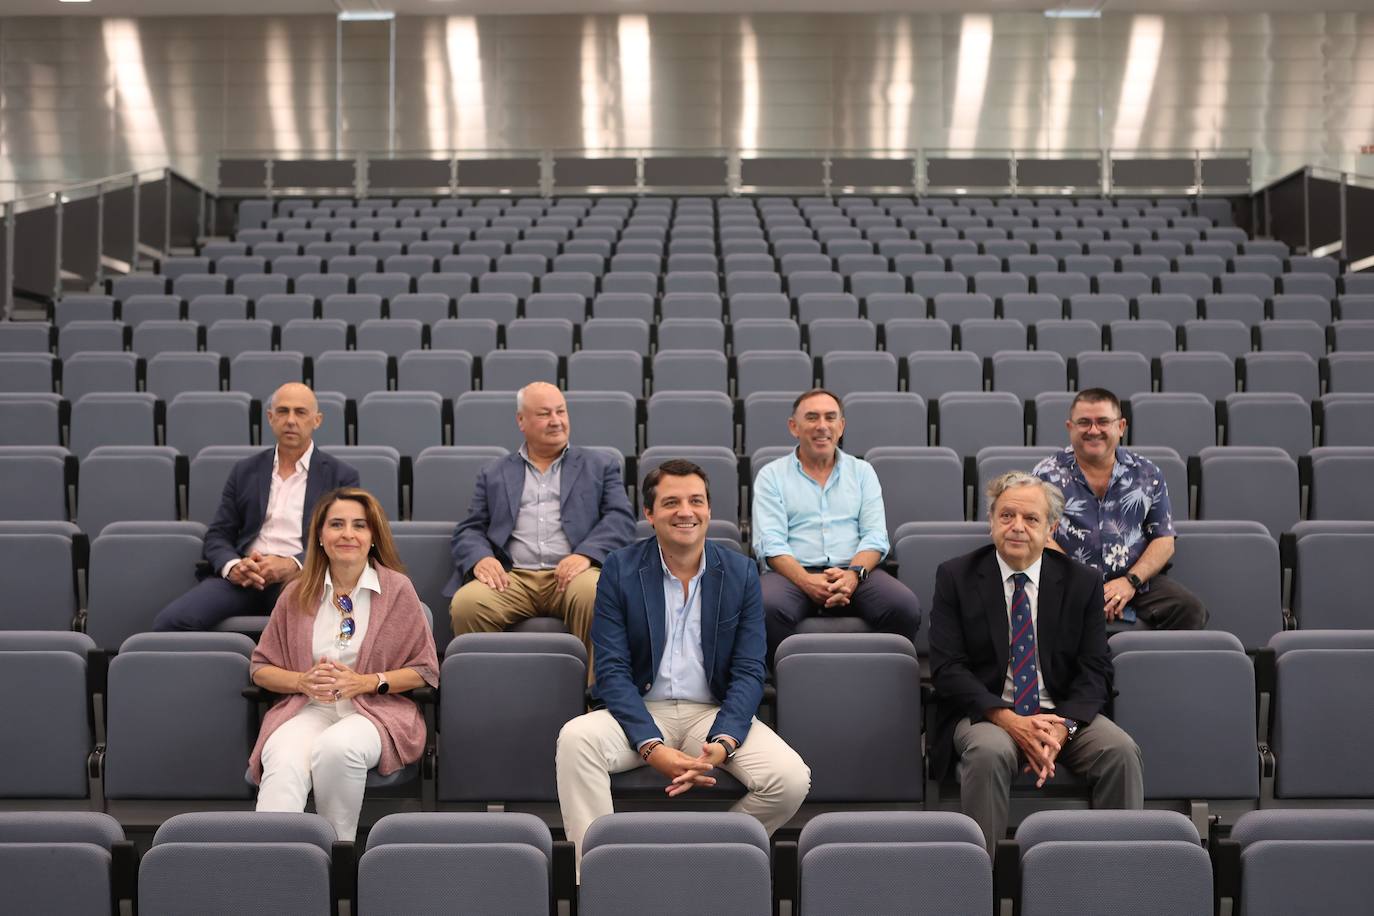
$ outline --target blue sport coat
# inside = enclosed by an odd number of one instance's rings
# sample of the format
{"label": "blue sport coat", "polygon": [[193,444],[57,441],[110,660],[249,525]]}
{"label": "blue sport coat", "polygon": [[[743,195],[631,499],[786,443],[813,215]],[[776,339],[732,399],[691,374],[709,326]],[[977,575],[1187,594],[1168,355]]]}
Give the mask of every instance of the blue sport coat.
{"label": "blue sport coat", "polygon": [[[657,539],[651,537],[608,555],[601,571],[591,632],[596,677],[593,693],[613,714],[633,747],[650,738],[663,738],[642,700],[657,674],[666,643],[666,617],[662,565]],[[760,583],[756,564],[746,556],[706,541],[706,567],[700,587],[702,654],[711,691],[720,706],[709,735],[726,734],[743,743],[763,694],[766,644]]]}
{"label": "blue sport coat", "polygon": [[[275,446],[236,463],[229,473],[219,506],[205,536],[203,553],[210,569],[201,571],[204,575],[217,576],[226,562],[242,557],[264,524],[270,490]],[[326,493],[338,487],[359,485],[359,474],[355,468],[326,454],[317,446],[311,458],[306,487],[301,532],[306,532],[317,501]],[[303,562],[304,551],[295,558]]]}
{"label": "blue sport coat", "polygon": [[[623,481],[619,462],[604,452],[569,446],[563,460],[560,482],[560,512],[563,530],[573,550],[600,565],[611,551],[627,545],[633,539],[634,519]],[[476,481],[467,517],[456,526],[450,545],[454,571],[442,594],[449,598],[471,576],[474,565],[486,556],[495,556],[507,570],[513,565],[504,548],[514,530],[525,480],[525,461],[517,452],[485,464]]]}

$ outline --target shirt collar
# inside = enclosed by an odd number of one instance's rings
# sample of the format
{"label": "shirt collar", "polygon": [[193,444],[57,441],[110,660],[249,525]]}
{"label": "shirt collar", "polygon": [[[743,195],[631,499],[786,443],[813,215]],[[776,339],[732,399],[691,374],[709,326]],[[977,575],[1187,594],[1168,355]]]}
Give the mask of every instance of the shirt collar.
{"label": "shirt collar", "polygon": [[[380,595],[381,589],[378,574],[370,562],[365,567],[354,590],[365,589]],[[326,567],[324,582],[327,598],[332,600],[333,585],[330,571]]]}
{"label": "shirt collar", "polygon": [[[313,440],[301,457],[296,463],[295,470],[298,472],[304,472],[308,474],[310,464],[315,448]],[[273,449],[273,456],[272,469],[274,474],[279,470],[280,446]]]}
{"label": "shirt collar", "polygon": [[[1131,452],[1122,446],[1117,446],[1114,452],[1114,460],[1109,481],[1114,482],[1130,468],[1137,466],[1137,459]],[[1086,487],[1086,478],[1071,445],[1065,449],[1065,456],[1074,473],[1079,477]]]}
{"label": "shirt collar", "polygon": [[[529,456],[527,443],[523,443],[519,448],[517,453],[528,466],[538,472],[538,468],[534,465]],[[549,471],[559,465],[566,455],[567,451],[570,446],[565,445],[564,449],[557,456],[549,465]]]}
{"label": "shirt collar", "polygon": [[[793,448],[790,454],[790,459],[793,467],[800,473],[805,475],[805,471],[800,460],[799,451],[799,446]],[[832,471],[832,478],[834,472],[838,472],[842,464],[849,458],[843,450],[836,447],[834,467]]]}
{"label": "shirt collar", "polygon": [[[676,578],[669,568],[660,545],[658,549],[659,550],[661,566],[665,578]],[[704,572],[706,564],[706,552],[703,544],[703,548],[700,562],[696,572],[692,578],[694,580],[699,578]]]}
{"label": "shirt collar", "polygon": [[[1029,583],[1038,589],[1038,585],[1043,561],[1043,552],[1039,558],[1025,570],[1019,571],[1025,573],[1029,579]],[[995,556],[1001,573],[1001,580],[1004,584],[1014,573],[1019,572],[1008,565],[1000,554],[995,552]]]}

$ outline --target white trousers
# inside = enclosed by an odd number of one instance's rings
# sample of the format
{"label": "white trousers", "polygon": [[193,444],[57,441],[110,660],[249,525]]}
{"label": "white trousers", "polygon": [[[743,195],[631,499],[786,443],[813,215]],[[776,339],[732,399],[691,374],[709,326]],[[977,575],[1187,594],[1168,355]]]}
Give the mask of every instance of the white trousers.
{"label": "white trousers", "polygon": [[256,804],[257,811],[304,811],[309,793],[314,787],[316,811],[334,826],[339,840],[350,841],[355,839],[368,770],[379,762],[381,751],[381,738],[375,726],[360,713],[352,713],[340,719],[334,710],[308,705],[274,732],[263,747],[263,771]]}
{"label": "white trousers", "polygon": [[[574,844],[579,864],[583,837],[593,819],[613,812],[610,775],[645,765],[610,711],[602,709],[571,719],[560,732],[556,754],[558,792],[565,834]],[[770,835],[794,815],[810,790],[810,770],[795,751],[768,727],[756,719],[733,760],[721,766],[748,789],[748,794],[735,803],[731,810],[748,814],[759,820]],[[668,700],[645,703],[667,745],[694,756],[699,755],[718,710],[716,705]],[[679,798],[691,799],[691,790]]]}

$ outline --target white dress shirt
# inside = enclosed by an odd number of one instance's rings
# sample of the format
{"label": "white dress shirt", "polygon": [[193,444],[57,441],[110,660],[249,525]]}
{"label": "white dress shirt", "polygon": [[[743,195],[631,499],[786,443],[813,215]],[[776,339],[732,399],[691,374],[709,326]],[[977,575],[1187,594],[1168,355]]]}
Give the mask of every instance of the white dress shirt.
{"label": "white dress shirt", "polygon": [[[347,645],[341,647],[338,642],[342,613],[334,604],[334,590],[329,570],[325,572],[323,597],[315,615],[312,633],[312,661],[324,658],[339,662],[355,670],[360,649],[369,622],[371,593],[381,594],[380,584],[375,569],[369,564],[364,569],[357,584],[349,596],[352,600],[355,631]],[[340,719],[355,712],[351,698],[328,703],[311,699],[311,704],[329,711]]]}
{"label": "white dress shirt", "polygon": [[[1029,603],[1032,628],[1036,636],[1035,664],[1039,681],[1039,704],[1042,711],[1053,709],[1055,704],[1048,692],[1040,660],[1038,622],[1038,585],[1041,572],[1043,555],[1024,570],[1015,570],[1007,564],[1000,554],[995,554],[1002,577],[1003,590],[1008,616],[1008,635],[1009,641],[1014,635],[1011,630],[1011,604],[1015,586],[1012,577],[1016,572],[1024,572],[1028,578],[1025,589]],[[1009,658],[1002,697],[1006,702],[1014,704],[1017,691],[1014,687],[1011,662]]]}
{"label": "white dress shirt", "polygon": [[705,569],[705,553],[703,549],[700,565],[684,590],[683,584],[670,570],[660,548],[665,606],[665,628],[666,642],[658,671],[651,688],[644,696],[645,700],[680,700],[708,704],[715,703],[705,669],[701,633],[701,597],[700,588]]}
{"label": "white dress shirt", "polygon": [[[284,479],[279,474],[280,445],[273,452],[270,489],[264,522],[257,536],[249,545],[248,554],[257,551],[264,555],[290,557],[300,568],[300,563],[294,559],[302,550],[301,520],[304,512],[308,473],[315,446],[313,442],[296,463],[294,471]],[[226,562],[220,574],[227,579],[230,570],[242,560],[237,558]]]}

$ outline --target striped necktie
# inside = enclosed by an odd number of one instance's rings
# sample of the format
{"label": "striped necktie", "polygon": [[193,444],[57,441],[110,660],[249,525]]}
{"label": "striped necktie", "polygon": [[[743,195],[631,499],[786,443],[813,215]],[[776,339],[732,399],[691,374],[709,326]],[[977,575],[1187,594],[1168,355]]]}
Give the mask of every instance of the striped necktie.
{"label": "striped necktie", "polygon": [[1017,714],[1027,716],[1040,712],[1039,697],[1039,680],[1036,661],[1036,637],[1031,615],[1030,601],[1025,587],[1030,578],[1024,573],[1013,573],[1012,578],[1014,585],[1011,608],[1011,628],[1014,635],[1011,642],[1011,665],[1013,688],[1015,692],[1014,709]]}

